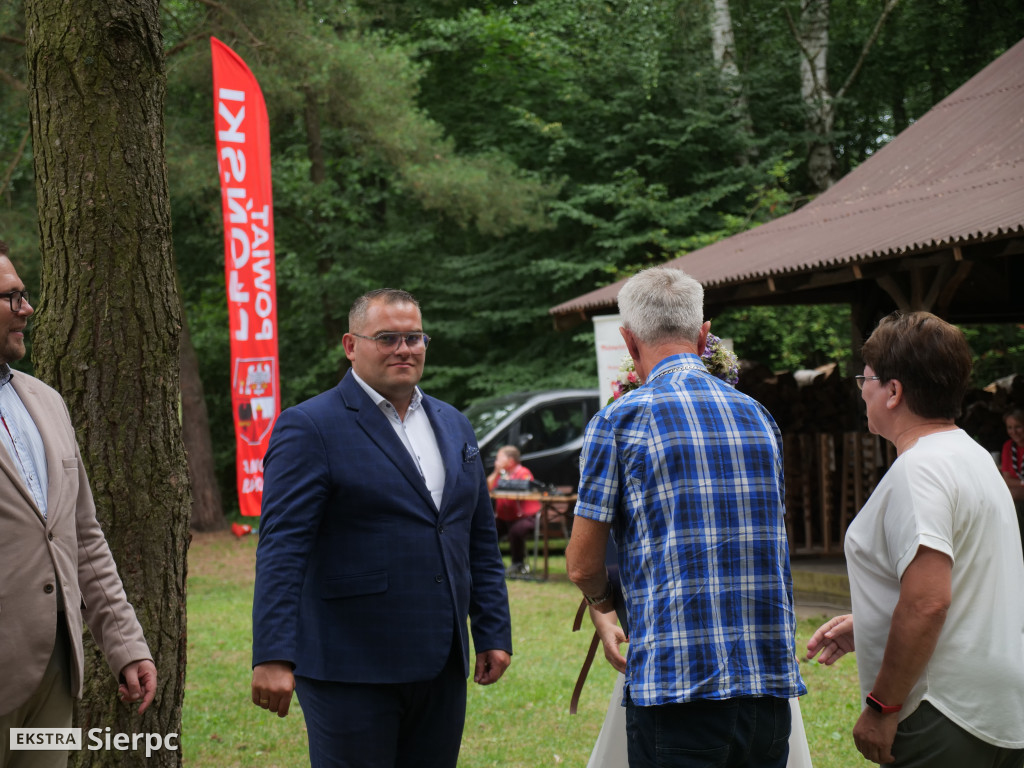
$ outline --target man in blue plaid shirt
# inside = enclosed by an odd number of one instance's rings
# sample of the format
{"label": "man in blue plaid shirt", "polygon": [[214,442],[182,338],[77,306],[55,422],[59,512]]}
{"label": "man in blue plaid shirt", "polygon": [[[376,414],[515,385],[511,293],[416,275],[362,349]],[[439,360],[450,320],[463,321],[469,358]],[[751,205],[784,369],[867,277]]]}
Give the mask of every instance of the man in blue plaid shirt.
{"label": "man in blue plaid shirt", "polygon": [[707,372],[701,358],[710,324],[704,321],[702,285],[679,270],[655,266],[627,280],[618,297],[623,326],[620,330],[644,386],[614,401],[595,416],[586,429],[574,525],[567,555],[569,574],[596,612],[615,610],[604,563],[609,531],[615,536],[629,629],[625,698],[630,768],[677,766],[786,766],[791,722],[789,699],[806,693],[795,657],[795,618],[784,513],[781,435],[770,414],[758,403]]}

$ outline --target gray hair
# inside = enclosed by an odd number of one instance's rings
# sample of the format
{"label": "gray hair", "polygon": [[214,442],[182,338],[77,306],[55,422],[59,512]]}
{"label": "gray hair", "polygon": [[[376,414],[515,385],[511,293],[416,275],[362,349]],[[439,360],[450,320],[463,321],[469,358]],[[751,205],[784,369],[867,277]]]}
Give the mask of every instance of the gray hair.
{"label": "gray hair", "polygon": [[680,270],[664,267],[651,267],[636,274],[625,283],[618,295],[618,303],[623,325],[645,344],[652,344],[675,339],[696,343],[703,324],[703,288],[699,282]]}
{"label": "gray hair", "polygon": [[350,333],[354,329],[361,329],[365,324],[370,304],[378,300],[388,305],[409,303],[420,309],[417,299],[411,293],[399,289],[383,288],[369,291],[355,300],[350,309],[348,320]]}

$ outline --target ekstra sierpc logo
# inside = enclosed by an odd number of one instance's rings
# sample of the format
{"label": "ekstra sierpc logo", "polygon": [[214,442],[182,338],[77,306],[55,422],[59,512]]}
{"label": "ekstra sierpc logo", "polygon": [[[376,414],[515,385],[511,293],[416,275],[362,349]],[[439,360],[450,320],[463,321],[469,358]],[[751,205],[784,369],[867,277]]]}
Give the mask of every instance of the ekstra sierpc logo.
{"label": "ekstra sierpc logo", "polygon": [[152,733],[113,733],[110,727],[89,729],[86,734],[86,740],[83,746],[82,728],[10,728],[10,751],[19,751],[80,750],[84,748],[93,751],[97,750],[144,752],[147,759],[160,750],[177,751],[179,747],[177,732],[164,735]]}

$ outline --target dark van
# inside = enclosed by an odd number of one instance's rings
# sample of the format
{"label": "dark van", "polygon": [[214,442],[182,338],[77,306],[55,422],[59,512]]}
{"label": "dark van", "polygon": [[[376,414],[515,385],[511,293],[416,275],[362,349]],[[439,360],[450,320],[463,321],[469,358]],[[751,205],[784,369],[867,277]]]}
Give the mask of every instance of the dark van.
{"label": "dark van", "polygon": [[493,469],[497,450],[504,445],[516,445],[521,453],[521,462],[530,469],[538,482],[571,488],[574,493],[579,480],[579,460],[585,426],[601,406],[598,389],[559,389],[512,393],[476,402],[463,411],[470,421],[477,437],[486,471],[490,473]]}

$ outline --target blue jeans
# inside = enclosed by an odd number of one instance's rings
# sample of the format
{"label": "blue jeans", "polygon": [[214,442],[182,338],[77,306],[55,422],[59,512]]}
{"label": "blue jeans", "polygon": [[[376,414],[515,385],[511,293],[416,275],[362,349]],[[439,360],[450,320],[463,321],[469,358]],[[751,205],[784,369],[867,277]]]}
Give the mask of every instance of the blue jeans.
{"label": "blue jeans", "polygon": [[785,768],[788,759],[791,712],[787,699],[768,697],[750,697],[724,700],[699,700],[691,702],[644,707],[635,705],[628,697],[626,716],[629,768]]}

